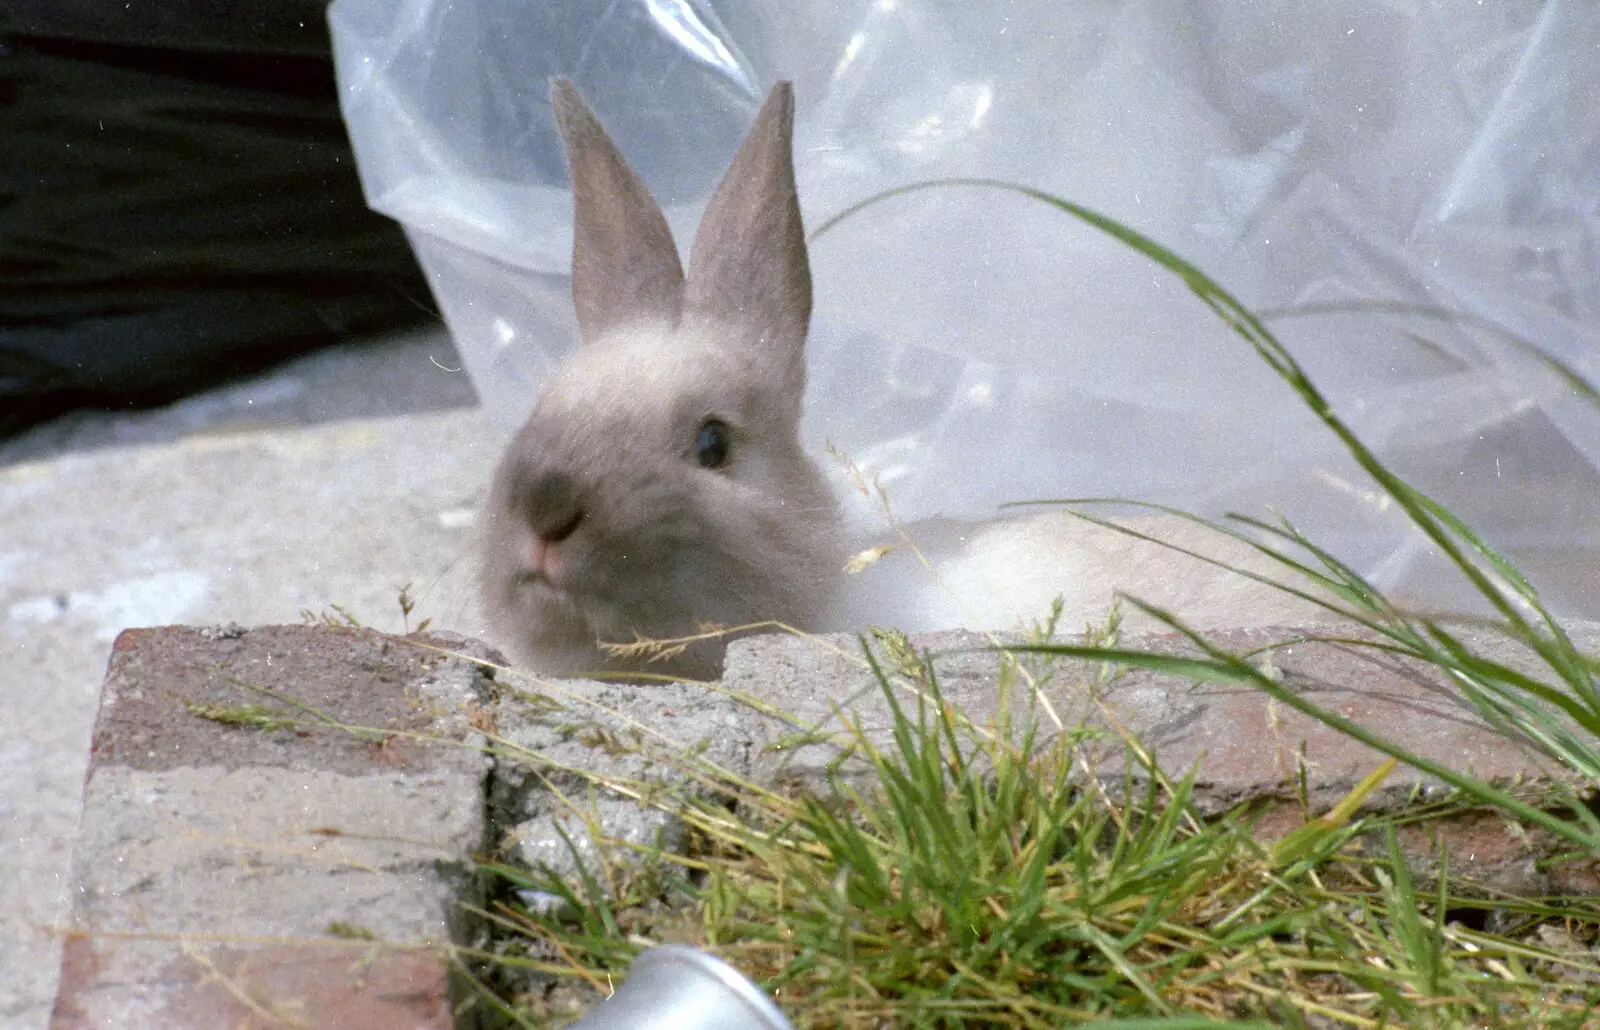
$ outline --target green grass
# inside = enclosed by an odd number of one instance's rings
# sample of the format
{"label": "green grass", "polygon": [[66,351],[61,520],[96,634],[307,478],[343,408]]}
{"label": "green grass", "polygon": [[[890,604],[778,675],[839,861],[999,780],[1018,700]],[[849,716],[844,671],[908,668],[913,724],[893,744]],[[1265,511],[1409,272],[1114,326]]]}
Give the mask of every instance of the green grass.
{"label": "green grass", "polygon": [[[692,845],[681,855],[611,843],[570,882],[545,871],[494,866],[503,884],[562,900],[537,910],[504,899],[488,914],[503,933],[493,957],[508,996],[491,1004],[509,1024],[559,1023],[567,1001],[606,994],[641,947],[676,940],[712,948],[769,988],[799,1026],[1054,1027],[1059,1026],[1600,1027],[1600,907],[1592,900],[1494,897],[1451,876],[1447,854],[1426,883],[1415,880],[1397,836],[1484,807],[1559,836],[1580,856],[1600,856],[1600,821],[1570,792],[1516,792],[1424,758],[1305,699],[1163,610],[1126,600],[1188,637],[1189,658],[1119,646],[1115,623],[1077,644],[1059,641],[1052,621],[1000,659],[1001,721],[977,727],[944,700],[933,659],[887,633],[862,652],[893,716],[893,740],[881,744],[850,718],[843,742],[866,776],[836,775],[823,795],[789,797],[741,780],[689,753],[673,756],[695,795],[609,781],[595,784],[674,813],[690,828]],[[1387,469],[1344,422],[1266,325],[1199,270],[1133,230],[1050,194],[989,180],[952,180],[906,187],[865,201],[821,227],[816,235],[874,205],[920,189],[971,187],[1019,192],[1095,226],[1171,271],[1269,364],[1485,602],[1493,618],[1478,621],[1537,659],[1533,675],[1474,652],[1454,622],[1405,610],[1289,524],[1236,516],[1206,524],[1271,556],[1284,574],[1273,581],[1360,629],[1337,638],[1345,644],[1432,665],[1492,724],[1600,787],[1600,662],[1579,650],[1524,575],[1461,520]],[[1040,677],[1086,674],[1095,690],[1129,667],[1256,689],[1452,786],[1452,796],[1385,815],[1360,816],[1360,803],[1388,771],[1381,767],[1341,805],[1270,847],[1252,836],[1253,810],[1208,817],[1194,805],[1192,776],[1169,780],[1139,741],[1043,729],[1030,702]],[[1577,372],[1544,358],[1583,397],[1600,397]],[[1493,910],[1495,933],[1474,929],[1464,913]]]}
{"label": "green grass", "polygon": [[[1395,824],[1446,817],[1465,806],[1459,799],[1394,819],[1327,819],[1289,846],[1260,844],[1251,834],[1251,810],[1209,819],[1194,808],[1190,778],[1171,781],[1135,745],[1110,742],[1126,773],[1106,789],[1083,770],[1105,770],[1108,742],[1082,731],[1042,739],[1034,713],[973,727],[943,699],[933,659],[886,635],[865,655],[893,716],[892,740],[882,744],[852,720],[845,742],[870,772],[863,785],[841,773],[824,796],[782,797],[680,755],[681,779],[713,790],[697,799],[624,782],[605,785],[677,814],[691,828],[693,845],[681,856],[612,843],[572,881],[543,871],[497,867],[503,882],[565,901],[539,910],[505,901],[491,915],[516,943],[498,962],[605,992],[644,945],[684,941],[713,949],[774,991],[798,1026],[1050,1027],[1071,1025],[1224,1026],[1580,1027],[1600,995],[1600,965],[1589,948],[1600,936],[1600,909],[1527,899],[1493,901],[1515,912],[1520,929],[1497,938],[1445,919],[1489,902],[1478,895],[1457,898],[1447,868],[1419,890],[1397,853]],[[1002,661],[998,691],[1033,696],[1029,680],[1052,669]],[[518,999],[520,1026],[543,1026],[554,1015],[536,990]],[[1373,857],[1355,853],[1348,845],[1372,835],[1390,842]],[[1561,927],[1565,947],[1538,937],[1539,927]]]}

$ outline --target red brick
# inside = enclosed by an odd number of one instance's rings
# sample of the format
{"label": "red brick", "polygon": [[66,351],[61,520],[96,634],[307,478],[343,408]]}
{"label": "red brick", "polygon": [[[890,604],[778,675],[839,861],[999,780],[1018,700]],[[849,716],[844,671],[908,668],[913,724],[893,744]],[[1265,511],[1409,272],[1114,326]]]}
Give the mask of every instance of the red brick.
{"label": "red brick", "polygon": [[65,943],[62,983],[51,1022],[52,1030],[277,1030],[288,1026],[308,1030],[448,1030],[452,1025],[447,963],[437,951],[398,951],[345,943],[251,946],[131,940],[73,933]]}

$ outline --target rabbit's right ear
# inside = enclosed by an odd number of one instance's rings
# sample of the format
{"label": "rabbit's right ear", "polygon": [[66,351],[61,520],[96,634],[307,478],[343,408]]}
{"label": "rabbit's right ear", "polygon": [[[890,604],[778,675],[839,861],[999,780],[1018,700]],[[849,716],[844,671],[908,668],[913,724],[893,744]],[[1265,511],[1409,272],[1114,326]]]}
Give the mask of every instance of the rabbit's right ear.
{"label": "rabbit's right ear", "polygon": [[564,78],[551,81],[550,98],[558,129],[565,144],[573,195],[574,217],[572,292],[580,333],[586,344],[623,325],[650,323],[677,326],[683,306],[684,278],[681,262],[665,216],[638,175],[629,167],[573,84]]}

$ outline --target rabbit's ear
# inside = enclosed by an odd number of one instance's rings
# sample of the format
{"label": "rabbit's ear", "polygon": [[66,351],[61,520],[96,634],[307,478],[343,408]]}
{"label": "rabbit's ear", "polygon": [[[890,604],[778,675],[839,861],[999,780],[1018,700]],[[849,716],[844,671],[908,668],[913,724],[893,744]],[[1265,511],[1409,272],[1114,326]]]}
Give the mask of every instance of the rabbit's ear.
{"label": "rabbit's ear", "polygon": [[638,175],[629,167],[575,87],[566,79],[555,79],[550,86],[551,103],[568,158],[574,209],[572,291],[581,337],[588,343],[623,325],[650,322],[676,326],[682,310],[684,286],[682,266],[665,217]]}
{"label": "rabbit's ear", "polygon": [[786,385],[797,399],[804,385],[804,347],[812,300],[808,257],[792,162],[793,93],[788,82],[779,82],[772,90],[724,178],[709,203],[693,243],[685,307],[689,311],[743,328],[783,363]]}

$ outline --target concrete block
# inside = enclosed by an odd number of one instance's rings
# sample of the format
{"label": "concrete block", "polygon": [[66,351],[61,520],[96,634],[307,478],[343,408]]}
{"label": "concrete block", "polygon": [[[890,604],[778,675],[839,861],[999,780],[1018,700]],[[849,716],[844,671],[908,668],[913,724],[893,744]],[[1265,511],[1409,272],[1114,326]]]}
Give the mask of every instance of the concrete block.
{"label": "concrete block", "polygon": [[171,628],[125,631],[115,644],[99,710],[74,861],[73,916],[52,1025],[59,1028],[197,1028],[288,1025],[446,1027],[451,1025],[448,965],[438,945],[465,940],[474,930],[459,907],[476,892],[470,862],[485,844],[485,782],[489,763],[471,723],[488,696],[488,677],[480,667],[435,649],[456,646],[493,659],[481,645],[442,637],[402,639],[355,629],[287,625],[252,630]]}
{"label": "concrete block", "polygon": [[[557,829],[558,820],[585,859],[597,854],[591,828],[610,840],[641,843],[679,840],[682,828],[671,815],[610,796],[590,778],[632,785],[648,793],[649,783],[704,792],[674,755],[686,749],[760,786],[819,793],[828,791],[830,777],[843,777],[858,789],[870,785],[871,771],[859,757],[847,757],[846,712],[875,747],[892,749],[892,711],[855,637],[801,637],[773,634],[733,642],[720,685],[615,685],[560,681],[535,691],[539,703],[506,699],[495,709],[502,736],[525,750],[526,760],[499,763],[493,821],[514,830],[500,846],[515,861],[573,872],[572,850]],[[1195,803],[1204,812],[1220,813],[1247,801],[1279,803],[1259,824],[1262,837],[1272,838],[1303,822],[1302,787],[1312,815],[1326,811],[1387,757],[1258,692],[1124,668],[1107,677],[1085,662],[1060,661],[1048,670],[1032,660],[1040,703],[1020,676],[1008,695],[1014,719],[1035,718],[1044,744],[1059,732],[1098,729],[1101,740],[1079,752],[1113,789],[1121,784],[1124,734],[1138,735],[1174,780],[1198,765]],[[1248,629],[1211,634],[1216,645],[1247,654],[1281,683],[1427,757],[1502,785],[1566,780],[1553,761],[1490,730],[1437,670],[1346,644],[1299,641],[1302,629]],[[982,728],[996,724],[1000,659],[989,636],[953,631],[909,638],[910,652],[932,654],[942,698]],[[1491,843],[1474,815],[1441,831],[1461,845],[1459,868],[1504,886],[1554,888],[1564,880],[1529,880],[1535,861],[1559,849],[1536,831]],[[1372,798],[1368,810],[1401,805],[1415,790],[1438,791],[1443,785],[1400,766]],[[916,699],[899,670],[908,653],[874,638],[870,645],[904,710],[915,717]],[[1480,653],[1531,671],[1534,658],[1485,630],[1465,629],[1466,642]],[[1197,653],[1182,636],[1156,635],[1129,639],[1126,645],[1173,654]],[[1425,865],[1435,844],[1407,838],[1406,845]],[[1577,626],[1579,645],[1600,645],[1600,631]],[[1568,880],[1588,874],[1569,865],[1550,868]],[[543,789],[538,776],[549,777],[555,791]]]}
{"label": "concrete block", "polygon": [[[603,794],[587,793],[570,800],[570,807],[555,808],[513,826],[509,835],[514,844],[514,863],[531,870],[548,870],[572,888],[581,888],[585,880],[578,874],[586,872],[601,882],[606,882],[605,869],[610,862],[634,862],[639,849],[680,853],[686,844],[686,828],[681,819],[671,813],[641,805],[636,800]],[[537,905],[547,900],[524,895],[524,901]],[[601,841],[613,846],[602,850]]]}
{"label": "concrete block", "polygon": [[[1104,781],[1120,785],[1122,734],[1133,733],[1152,751],[1162,771],[1175,780],[1197,765],[1195,802],[1202,812],[1219,813],[1249,801],[1267,804],[1256,834],[1271,840],[1330,808],[1387,757],[1255,690],[1196,683],[1177,677],[1127,668],[1099,685],[1089,662],[1061,662],[1039,692],[1067,729],[1098,728],[1106,745],[1087,752]],[[1573,786],[1593,792],[1552,758],[1492,731],[1438,669],[1349,644],[1297,641],[1306,631],[1268,628],[1218,632],[1208,639],[1232,653],[1248,655],[1279,682],[1421,756],[1503,787]],[[798,735],[773,719],[758,722],[751,775],[758,782],[818,791],[829,773],[861,784],[868,776],[862,763],[842,762],[840,708],[851,711],[868,740],[881,749],[892,748],[890,709],[856,638],[767,635],[736,641],[729,649],[723,687],[792,714],[819,732],[799,745],[779,746]],[[1568,850],[1551,834],[1535,827],[1515,828],[1499,813],[1467,812],[1453,821],[1430,822],[1427,833],[1402,834],[1401,844],[1423,875],[1447,846],[1453,871],[1494,889],[1538,893],[1590,893],[1600,881],[1600,861],[1556,857]],[[978,726],[993,726],[1000,709],[995,639],[970,632],[913,636],[911,647],[932,654],[942,696]],[[1485,629],[1462,627],[1459,634],[1474,652],[1527,673],[1549,677],[1532,653]],[[1401,765],[1369,799],[1367,811],[1394,809],[1418,791],[1438,794],[1446,785]],[[1173,654],[1196,654],[1188,640],[1173,634],[1126,639],[1125,646]],[[1600,625],[1580,622],[1567,627],[1580,649],[1600,654]],[[879,640],[870,644],[883,670],[895,679],[896,655]],[[1044,744],[1058,732],[1041,707],[1034,709]],[[1009,697],[1014,716],[1027,708],[1028,691],[1014,688]],[[896,695],[913,717],[915,700],[902,677]],[[1302,766],[1307,806],[1300,804]]]}
{"label": "concrete block", "polygon": [[[1297,796],[1300,764],[1306,768],[1313,805],[1331,804],[1385,759],[1383,755],[1253,689],[1204,684],[1138,669],[1123,669],[1101,687],[1093,687],[1089,663],[1063,660],[1038,692],[1067,728],[1097,726],[1115,739],[1120,729],[1135,733],[1154,751],[1164,771],[1175,778],[1199,763],[1198,802],[1208,810],[1222,810],[1246,799]],[[1428,758],[1501,784],[1562,774],[1547,758],[1490,730],[1443,675],[1418,663],[1343,644],[1297,641],[1305,630],[1270,628],[1225,631],[1208,635],[1215,644],[1233,653],[1248,653],[1280,683]],[[731,693],[751,695],[825,734],[844,730],[836,710],[847,707],[876,746],[890,747],[891,711],[854,638],[768,635],[737,641],[730,647],[723,684]],[[941,696],[978,726],[992,725],[999,714],[998,655],[990,650],[995,638],[956,631],[911,637],[912,649],[933,655]],[[821,740],[787,752],[775,750],[771,736],[755,745],[757,776],[807,780],[839,751]],[[1468,645],[1515,667],[1534,668],[1534,657],[1485,630],[1463,629]],[[1186,639],[1173,634],[1126,639],[1122,646],[1180,655],[1199,653]],[[1392,776],[1382,796],[1399,799],[1425,778],[1404,767]],[[896,680],[896,655],[879,641],[871,645],[883,670]],[[1028,708],[1030,692],[1020,679],[1009,697],[1014,716]],[[1600,631],[1589,625],[1576,627],[1578,643],[1600,649]],[[1048,713],[1035,707],[1043,741],[1056,731]],[[898,677],[900,703],[914,713],[915,697]]]}
{"label": "concrete block", "polygon": [[[497,846],[512,861],[530,868],[547,867],[574,883],[578,860],[591,864],[601,856],[597,838],[651,848],[659,842],[669,850],[682,845],[686,828],[672,810],[686,796],[706,797],[709,791],[693,772],[699,762],[743,776],[751,770],[754,746],[767,735],[757,714],[713,686],[691,683],[616,684],[577,680],[542,680],[518,676],[500,677],[509,688],[493,708],[497,743],[501,744],[490,791],[490,824],[506,829]],[[654,799],[661,807],[646,806],[606,789],[606,782]],[[611,853],[612,860],[627,861],[627,854]]]}

